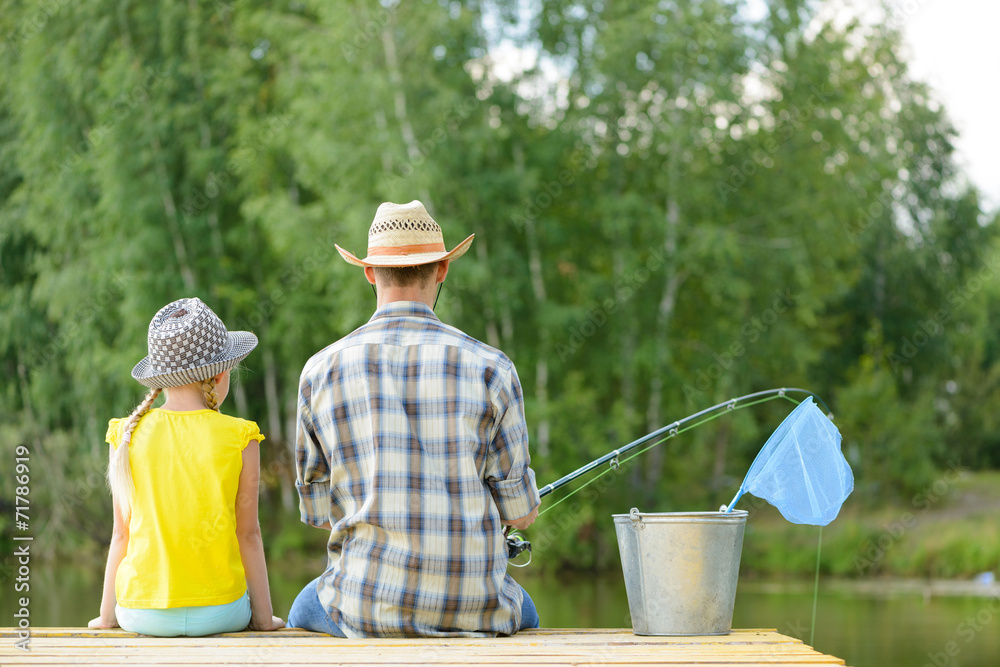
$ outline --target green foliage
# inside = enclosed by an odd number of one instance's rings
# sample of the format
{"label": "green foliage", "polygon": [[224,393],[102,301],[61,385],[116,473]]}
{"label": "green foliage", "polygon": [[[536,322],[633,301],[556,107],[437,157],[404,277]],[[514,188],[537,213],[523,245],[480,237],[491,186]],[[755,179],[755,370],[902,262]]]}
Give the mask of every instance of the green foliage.
{"label": "green foliage", "polygon": [[[377,203],[421,198],[443,226],[449,246],[475,232],[471,253],[453,266],[437,310],[443,319],[510,354],[523,384],[540,485],[650,431],[731,396],[775,386],[803,386],[818,392],[833,408],[862,494],[869,500],[906,497],[933,480],[935,467],[1000,465],[1000,424],[990,407],[1000,388],[997,220],[988,218],[975,191],[960,186],[952,148],[954,129],[926,86],[909,78],[893,30],[822,21],[814,2],[778,2],[758,21],[731,2],[509,2],[161,2],[127,5],[102,1],[78,4],[5,3],[0,24],[8,38],[0,63],[0,429],[54,458],[38,486],[72,485],[103,468],[105,420],[126,413],[142,395],[128,371],[144,353],[146,324],[160,306],[183,295],[199,295],[234,329],[253,329],[261,339],[225,409],[260,422],[265,432],[263,494],[278,526],[297,512],[289,448],[298,374],[308,357],[368,319],[374,302],[359,271],[341,261],[332,244],[360,252]],[[787,411],[775,402],[670,440],[597,485],[543,516],[533,530],[551,563],[596,568],[615,561],[612,512],[710,509],[729,499],[756,452]],[[92,495],[70,505],[52,490],[38,497],[39,512],[58,517],[71,545],[105,541],[108,500],[92,485]],[[312,538],[283,531],[277,549],[296,550]]]}
{"label": "green foliage", "polygon": [[[996,474],[961,472],[956,481],[942,486],[943,476],[934,481],[944,493],[932,503],[923,503],[924,494],[887,502],[876,508],[861,509],[859,502],[849,501],[835,521],[822,529],[821,572],[839,577],[856,578],[875,576],[968,579],[982,572],[993,570],[1000,555],[1000,533],[992,520],[998,501]],[[756,505],[748,521],[741,563],[741,573],[752,577],[807,578],[815,572],[818,528],[788,524],[772,507]],[[931,484],[923,490],[925,495],[935,486]]]}
{"label": "green foliage", "polygon": [[934,480],[935,462],[944,450],[942,445],[943,431],[936,416],[931,394],[922,393],[906,412],[899,409],[901,403],[894,378],[884,366],[876,368],[870,359],[861,359],[859,373],[847,388],[837,394],[838,428],[845,434],[844,451],[856,473],[856,487],[864,497],[875,500],[898,492],[905,496],[914,494]]}

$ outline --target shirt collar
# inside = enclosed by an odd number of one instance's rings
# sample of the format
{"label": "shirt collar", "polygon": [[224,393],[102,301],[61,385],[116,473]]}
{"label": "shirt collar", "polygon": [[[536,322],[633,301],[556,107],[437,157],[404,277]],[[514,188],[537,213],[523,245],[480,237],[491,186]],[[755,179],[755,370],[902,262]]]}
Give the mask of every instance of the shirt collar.
{"label": "shirt collar", "polygon": [[387,304],[382,307],[377,309],[369,321],[373,322],[380,319],[399,317],[420,317],[440,321],[431,308],[422,302],[410,301],[398,301]]}

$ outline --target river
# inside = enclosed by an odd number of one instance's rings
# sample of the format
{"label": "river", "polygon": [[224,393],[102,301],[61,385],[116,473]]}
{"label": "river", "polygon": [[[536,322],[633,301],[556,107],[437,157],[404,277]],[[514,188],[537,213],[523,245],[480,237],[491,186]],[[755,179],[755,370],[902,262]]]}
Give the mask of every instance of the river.
{"label": "river", "polygon": [[[821,580],[813,645],[817,650],[838,656],[854,667],[991,667],[1000,664],[1000,597],[926,595],[916,586],[891,582],[877,585]],[[545,577],[521,569],[512,572],[533,596],[545,627],[631,627],[622,574],[613,572],[597,576]],[[757,582],[740,580],[735,607],[733,628],[771,628],[809,643],[813,597],[812,582]],[[99,612],[102,571],[68,567],[58,572],[42,566],[31,573],[31,618],[33,626],[82,626]],[[284,617],[298,589],[314,575],[287,576],[272,562],[269,567],[275,611]],[[6,585],[0,606],[1,626],[12,626],[13,600]]]}

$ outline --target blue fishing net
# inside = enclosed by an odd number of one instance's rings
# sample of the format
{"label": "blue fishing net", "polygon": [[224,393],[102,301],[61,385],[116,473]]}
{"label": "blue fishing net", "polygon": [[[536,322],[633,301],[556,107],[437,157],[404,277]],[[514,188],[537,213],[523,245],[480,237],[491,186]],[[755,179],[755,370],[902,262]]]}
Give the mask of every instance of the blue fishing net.
{"label": "blue fishing net", "polygon": [[815,404],[809,396],[794,409],[769,438],[753,462],[737,494],[726,511],[731,511],[741,496],[747,492],[764,499],[777,508],[788,521],[799,524],[827,525],[837,516],[843,503],[853,490],[853,473],[840,448],[841,436],[837,428]]}

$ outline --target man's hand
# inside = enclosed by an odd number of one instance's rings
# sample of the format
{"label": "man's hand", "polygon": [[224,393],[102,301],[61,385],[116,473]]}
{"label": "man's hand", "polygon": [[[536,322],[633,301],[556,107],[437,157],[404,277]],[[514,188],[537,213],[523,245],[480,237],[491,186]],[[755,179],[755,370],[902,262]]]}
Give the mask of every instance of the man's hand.
{"label": "man's hand", "polygon": [[538,506],[532,512],[525,516],[514,520],[501,520],[502,525],[511,526],[518,530],[523,530],[529,527],[536,519],[538,515]]}

